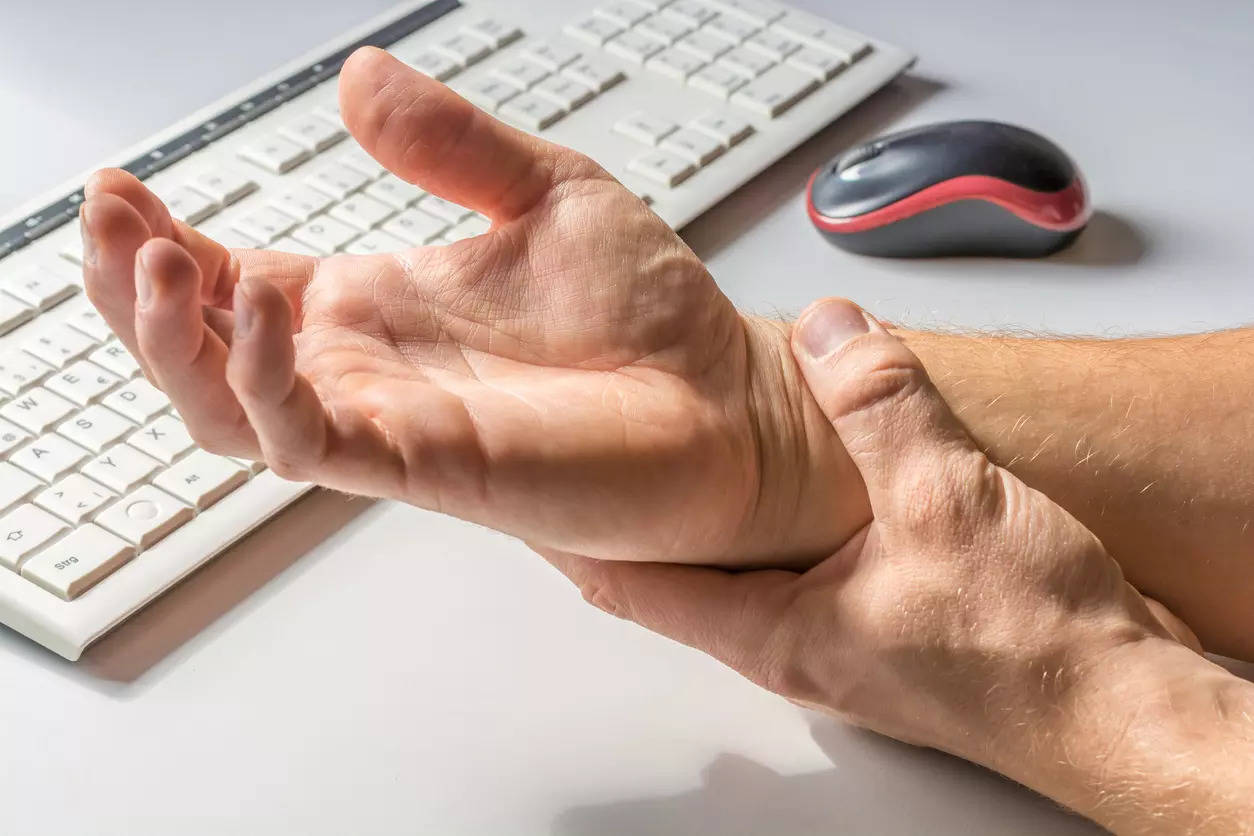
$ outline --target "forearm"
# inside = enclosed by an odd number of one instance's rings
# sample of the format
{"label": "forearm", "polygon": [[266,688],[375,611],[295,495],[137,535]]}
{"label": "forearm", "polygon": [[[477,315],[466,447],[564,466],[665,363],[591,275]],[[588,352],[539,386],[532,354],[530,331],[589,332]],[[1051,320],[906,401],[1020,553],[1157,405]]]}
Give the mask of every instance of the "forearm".
{"label": "forearm", "polygon": [[1254,411],[1249,407],[1254,388],[1254,332],[1244,330],[1189,337],[1106,341],[1029,339],[910,332],[905,340],[922,359],[941,392],[991,458],[1061,504],[1101,538],[1133,584],[1170,607],[1192,627],[1208,650],[1242,658],[1254,658],[1254,499]]}

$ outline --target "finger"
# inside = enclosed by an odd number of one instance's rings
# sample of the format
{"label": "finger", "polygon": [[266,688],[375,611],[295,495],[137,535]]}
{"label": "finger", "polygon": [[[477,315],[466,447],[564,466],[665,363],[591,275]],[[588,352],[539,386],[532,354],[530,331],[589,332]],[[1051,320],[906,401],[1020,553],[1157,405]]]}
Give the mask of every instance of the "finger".
{"label": "finger", "polygon": [[151,237],[150,230],[140,214],[126,201],[116,195],[106,194],[86,202],[80,211],[84,248],[84,283],[87,296],[113,331],[137,359],[147,376],[151,375],[138,350],[134,332],[135,306],[134,265],[139,248]]}
{"label": "finger", "polygon": [[200,301],[202,275],[196,262],[185,249],[168,239],[154,238],[145,243],[137,254],[135,268],[137,302],[135,314],[136,342],[156,384],[168,395],[199,445],[217,453],[253,457],[259,454],[258,443],[239,402],[226,381],[227,345],[205,322]]}
{"label": "finger", "polygon": [[1151,613],[1164,628],[1180,643],[1200,654],[1204,652],[1200,641],[1194,632],[1186,623],[1158,601],[1147,596],[1142,596]]}
{"label": "finger", "polygon": [[912,463],[921,462],[935,470],[938,455],[951,457],[959,452],[982,456],[929,379],[919,359],[897,338],[848,300],[833,298],[814,303],[802,315],[793,329],[792,349],[813,395],[835,429],[865,481],[873,510],[880,509],[884,502],[901,494],[895,489],[901,480],[919,476]]}
{"label": "finger", "polygon": [[537,203],[555,181],[555,170],[562,159],[582,159],[565,150],[509,126],[479,110],[445,86],[411,68],[381,50],[368,47],[357,50],[346,62],[340,74],[340,102],[345,124],[360,144],[389,170],[427,190],[502,222],[518,216]]}
{"label": "finger", "polygon": [[789,591],[799,576],[786,571],[766,570],[736,574],[709,568],[667,564],[598,560],[533,546],[537,552],[575,584],[588,602],[607,612],[706,653],[752,679],[759,680],[764,666],[777,661],[768,650],[773,637],[786,620]]}
{"label": "finger", "polygon": [[282,478],[315,482],[342,490],[377,496],[401,496],[405,487],[404,459],[394,451],[379,428],[352,409],[339,409],[332,419],[310,382],[296,373],[291,308],[281,291],[270,283],[248,279],[237,285],[234,298],[235,328],[227,366],[227,379],[255,432],[265,462]]}

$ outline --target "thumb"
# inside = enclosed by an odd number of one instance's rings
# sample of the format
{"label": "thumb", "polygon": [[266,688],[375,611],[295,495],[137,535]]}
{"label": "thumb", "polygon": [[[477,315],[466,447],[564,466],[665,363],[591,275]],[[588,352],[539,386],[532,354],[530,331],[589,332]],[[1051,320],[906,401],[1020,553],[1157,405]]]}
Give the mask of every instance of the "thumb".
{"label": "thumb", "polygon": [[951,457],[955,451],[966,451],[982,457],[967,433],[936,390],[917,356],[877,321],[847,299],[831,298],[816,302],[804,311],[793,330],[792,350],[815,399],[832,424],[862,476],[874,510],[883,508],[885,500],[900,494],[894,489],[903,477],[917,479],[920,473],[911,464],[922,461],[930,473],[937,463],[937,456]]}

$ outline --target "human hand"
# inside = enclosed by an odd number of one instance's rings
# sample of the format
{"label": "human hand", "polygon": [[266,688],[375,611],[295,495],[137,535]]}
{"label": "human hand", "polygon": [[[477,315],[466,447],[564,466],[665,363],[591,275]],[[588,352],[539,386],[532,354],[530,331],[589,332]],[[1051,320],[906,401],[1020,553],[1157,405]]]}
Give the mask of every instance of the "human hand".
{"label": "human hand", "polygon": [[[896,338],[844,300],[829,300],[812,306],[794,328],[793,346],[807,381],[849,451],[868,489],[875,519],[832,556],[803,574],[778,570],[735,573],[699,567],[598,561],[539,549],[594,605],[710,654],[770,691],[898,739],[943,750],[989,766],[1088,813],[1101,802],[1099,776],[1116,782],[1127,709],[1156,703],[1170,683],[1224,675],[1200,656],[1188,627],[1134,591],[1099,541],[1065,511],[983,456],[933,387],[917,358]],[[1157,653],[1151,666],[1139,662],[1148,647]]]}
{"label": "human hand", "polygon": [[144,185],[122,171],[100,171],[88,184],[84,216],[87,293],[151,378],[172,400],[197,442],[213,452],[264,459],[278,474],[356,493],[402,499],[559,548],[597,556],[702,562],[812,559],[841,542],[870,515],[852,467],[800,378],[781,325],[741,317],[694,254],[646,206],[588,158],[506,126],[379,50],[363,49],[350,58],[341,74],[340,100],[347,127],[364,148],[400,177],[491,217],[489,233],[445,247],[419,247],[395,254],[318,259],[260,251],[229,251],[177,221]]}

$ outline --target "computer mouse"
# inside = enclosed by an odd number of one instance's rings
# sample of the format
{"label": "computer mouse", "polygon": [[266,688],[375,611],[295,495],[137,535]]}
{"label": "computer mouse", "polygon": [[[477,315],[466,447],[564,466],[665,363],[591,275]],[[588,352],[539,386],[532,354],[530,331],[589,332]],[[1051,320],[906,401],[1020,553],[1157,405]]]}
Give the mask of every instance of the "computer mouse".
{"label": "computer mouse", "polygon": [[1085,183],[1075,163],[1055,143],[1025,128],[988,121],[960,121],[925,126],[888,135],[848,151],[814,173],[807,189],[808,212],[815,226],[837,246],[859,254],[894,257],[979,256],[1035,257],[1050,254],[1072,243],[1090,220],[1091,209]]}

